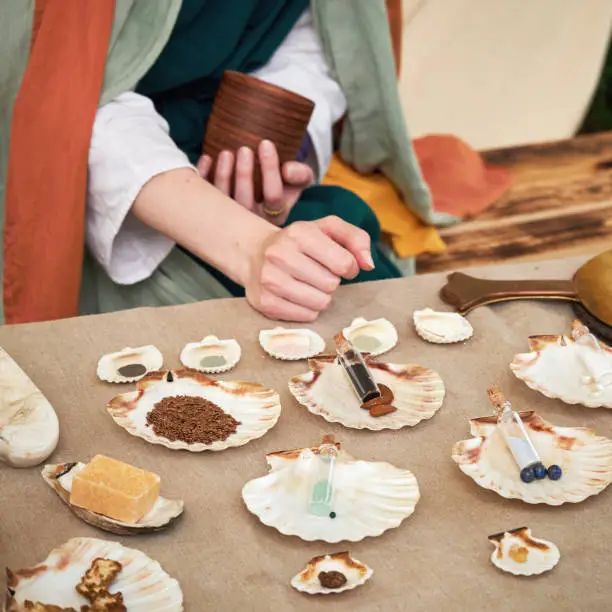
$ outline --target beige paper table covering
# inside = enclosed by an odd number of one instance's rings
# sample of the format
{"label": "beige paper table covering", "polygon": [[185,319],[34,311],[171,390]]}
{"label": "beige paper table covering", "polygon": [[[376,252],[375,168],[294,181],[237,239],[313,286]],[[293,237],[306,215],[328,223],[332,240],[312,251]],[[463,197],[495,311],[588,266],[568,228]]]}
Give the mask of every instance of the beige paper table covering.
{"label": "beige paper table covering", "polygon": [[[612,595],[610,542],[612,538],[612,490],[579,504],[552,508],[509,501],[479,487],[456,467],[449,456],[453,443],[468,436],[468,418],[488,413],[486,386],[499,382],[518,408],[536,409],[543,417],[559,425],[591,426],[603,435],[612,436],[612,412],[566,405],[540,396],[513,377],[507,365],[516,352],[525,351],[528,334],[564,332],[572,316],[569,306],[517,302],[476,311],[469,316],[477,332],[468,344],[443,347],[422,342],[413,331],[410,315],[416,307],[441,306],[437,294],[444,276],[426,276],[341,289],[331,309],[313,326],[328,340],[354,316],[387,317],[399,328],[400,343],[387,358],[397,362],[416,362],[439,370],[449,389],[439,414],[414,428],[384,432],[357,431],[326,423],[297,404],[287,390],[288,377],[305,371],[305,363],[282,363],[268,358],[256,343],[259,330],[272,324],[253,312],[243,300],[204,303],[168,309],[145,309],[110,315],[0,329],[0,345],[12,355],[53,403],[60,419],[61,439],[51,461],[85,460],[101,452],[161,474],[164,495],[184,498],[187,510],[179,523],[167,532],[141,537],[117,537],[94,529],[73,516],[42,480],[37,468],[19,471],[0,464],[0,566],[25,567],[43,560],[50,550],[73,536],[88,536],[113,539],[146,552],[182,583],[187,611],[288,610],[497,610],[610,610]],[[95,379],[96,362],[102,353],[130,345],[153,343],[163,352],[168,366],[176,367],[182,345],[211,333],[240,340],[244,356],[236,370],[223,377],[259,381],[276,389],[282,394],[283,411],[278,425],[264,437],[243,447],[216,453],[191,454],[150,445],[119,428],[105,412],[105,403],[115,394],[132,386],[111,386]],[[264,453],[314,444],[326,433],[334,433],[357,458],[388,461],[415,472],[423,495],[414,515],[398,528],[354,544],[307,543],[264,526],[244,508],[240,493],[244,482],[267,472]],[[532,527],[535,536],[553,540],[563,555],[555,571],[533,579],[520,579],[500,572],[488,561],[492,549],[487,534],[524,525]],[[295,592],[288,582],[312,556],[347,549],[374,569],[374,576],[365,586],[341,595],[315,598]],[[570,277],[583,258],[486,270],[481,273],[502,278]]]}

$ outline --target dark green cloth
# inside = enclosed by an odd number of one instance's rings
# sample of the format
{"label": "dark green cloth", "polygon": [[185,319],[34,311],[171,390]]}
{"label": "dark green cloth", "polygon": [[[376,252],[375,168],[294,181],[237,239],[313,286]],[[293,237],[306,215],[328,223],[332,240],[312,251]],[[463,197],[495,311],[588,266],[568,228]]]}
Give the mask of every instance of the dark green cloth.
{"label": "dark green cloth", "polygon": [[215,95],[224,71],[231,70],[248,73],[266,64],[308,6],[308,0],[184,0],[170,39],[155,63],[138,85],[137,92],[152,99],[158,112],[168,121],[172,138],[189,157],[192,163],[196,163],[200,156],[207,122]]}
{"label": "dark green cloth", "polygon": [[612,130],[612,42],[609,44],[607,54],[600,79],[593,100],[581,127],[579,133],[594,133]]}

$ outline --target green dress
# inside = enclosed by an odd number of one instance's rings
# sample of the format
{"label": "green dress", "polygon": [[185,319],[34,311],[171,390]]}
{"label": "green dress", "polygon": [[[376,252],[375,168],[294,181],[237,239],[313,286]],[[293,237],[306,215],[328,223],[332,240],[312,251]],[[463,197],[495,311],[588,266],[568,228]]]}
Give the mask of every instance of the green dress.
{"label": "green dress", "polygon": [[[151,68],[138,84],[137,91],[151,98],[158,111],[168,122],[172,138],[194,164],[199,159],[207,123],[215,95],[224,71],[231,70],[248,73],[266,64],[308,6],[308,0],[242,0],[238,3],[221,0],[184,0],[173,31],[165,47]],[[368,205],[353,193],[337,187],[316,186],[306,190],[291,212],[287,223],[303,220],[315,220],[328,215],[335,215],[367,231],[372,239],[372,253],[375,264],[374,271],[362,272],[353,282],[399,277],[401,273],[377,246],[380,236],[380,228],[377,218]],[[191,255],[205,267],[234,295],[244,295],[243,289],[209,266]]]}

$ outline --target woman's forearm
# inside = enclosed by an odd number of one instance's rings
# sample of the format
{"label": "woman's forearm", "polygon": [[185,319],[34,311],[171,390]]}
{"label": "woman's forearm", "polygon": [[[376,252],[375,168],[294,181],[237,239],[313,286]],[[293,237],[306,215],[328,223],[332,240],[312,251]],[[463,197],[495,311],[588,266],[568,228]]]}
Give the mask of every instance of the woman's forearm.
{"label": "woman's forearm", "polygon": [[261,249],[261,244],[279,229],[245,209],[197,175],[193,170],[185,168],[162,173],[151,179],[142,189],[134,202],[132,209],[133,215],[147,225],[169,237],[191,252],[216,268],[237,283],[244,285],[248,272],[249,263],[254,253]]}

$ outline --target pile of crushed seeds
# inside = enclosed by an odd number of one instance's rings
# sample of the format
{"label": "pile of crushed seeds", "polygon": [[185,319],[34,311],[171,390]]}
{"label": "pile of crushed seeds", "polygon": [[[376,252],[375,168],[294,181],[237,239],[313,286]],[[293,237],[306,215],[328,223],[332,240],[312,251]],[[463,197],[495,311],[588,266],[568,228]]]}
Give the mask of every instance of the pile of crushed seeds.
{"label": "pile of crushed seeds", "polygon": [[147,425],[151,427],[156,435],[163,437],[171,441],[179,440],[189,444],[199,443],[206,444],[224,440],[234,433],[241,423],[225,412],[217,405],[210,401],[198,396],[177,395],[166,397],[156,403],[147,416]]}

